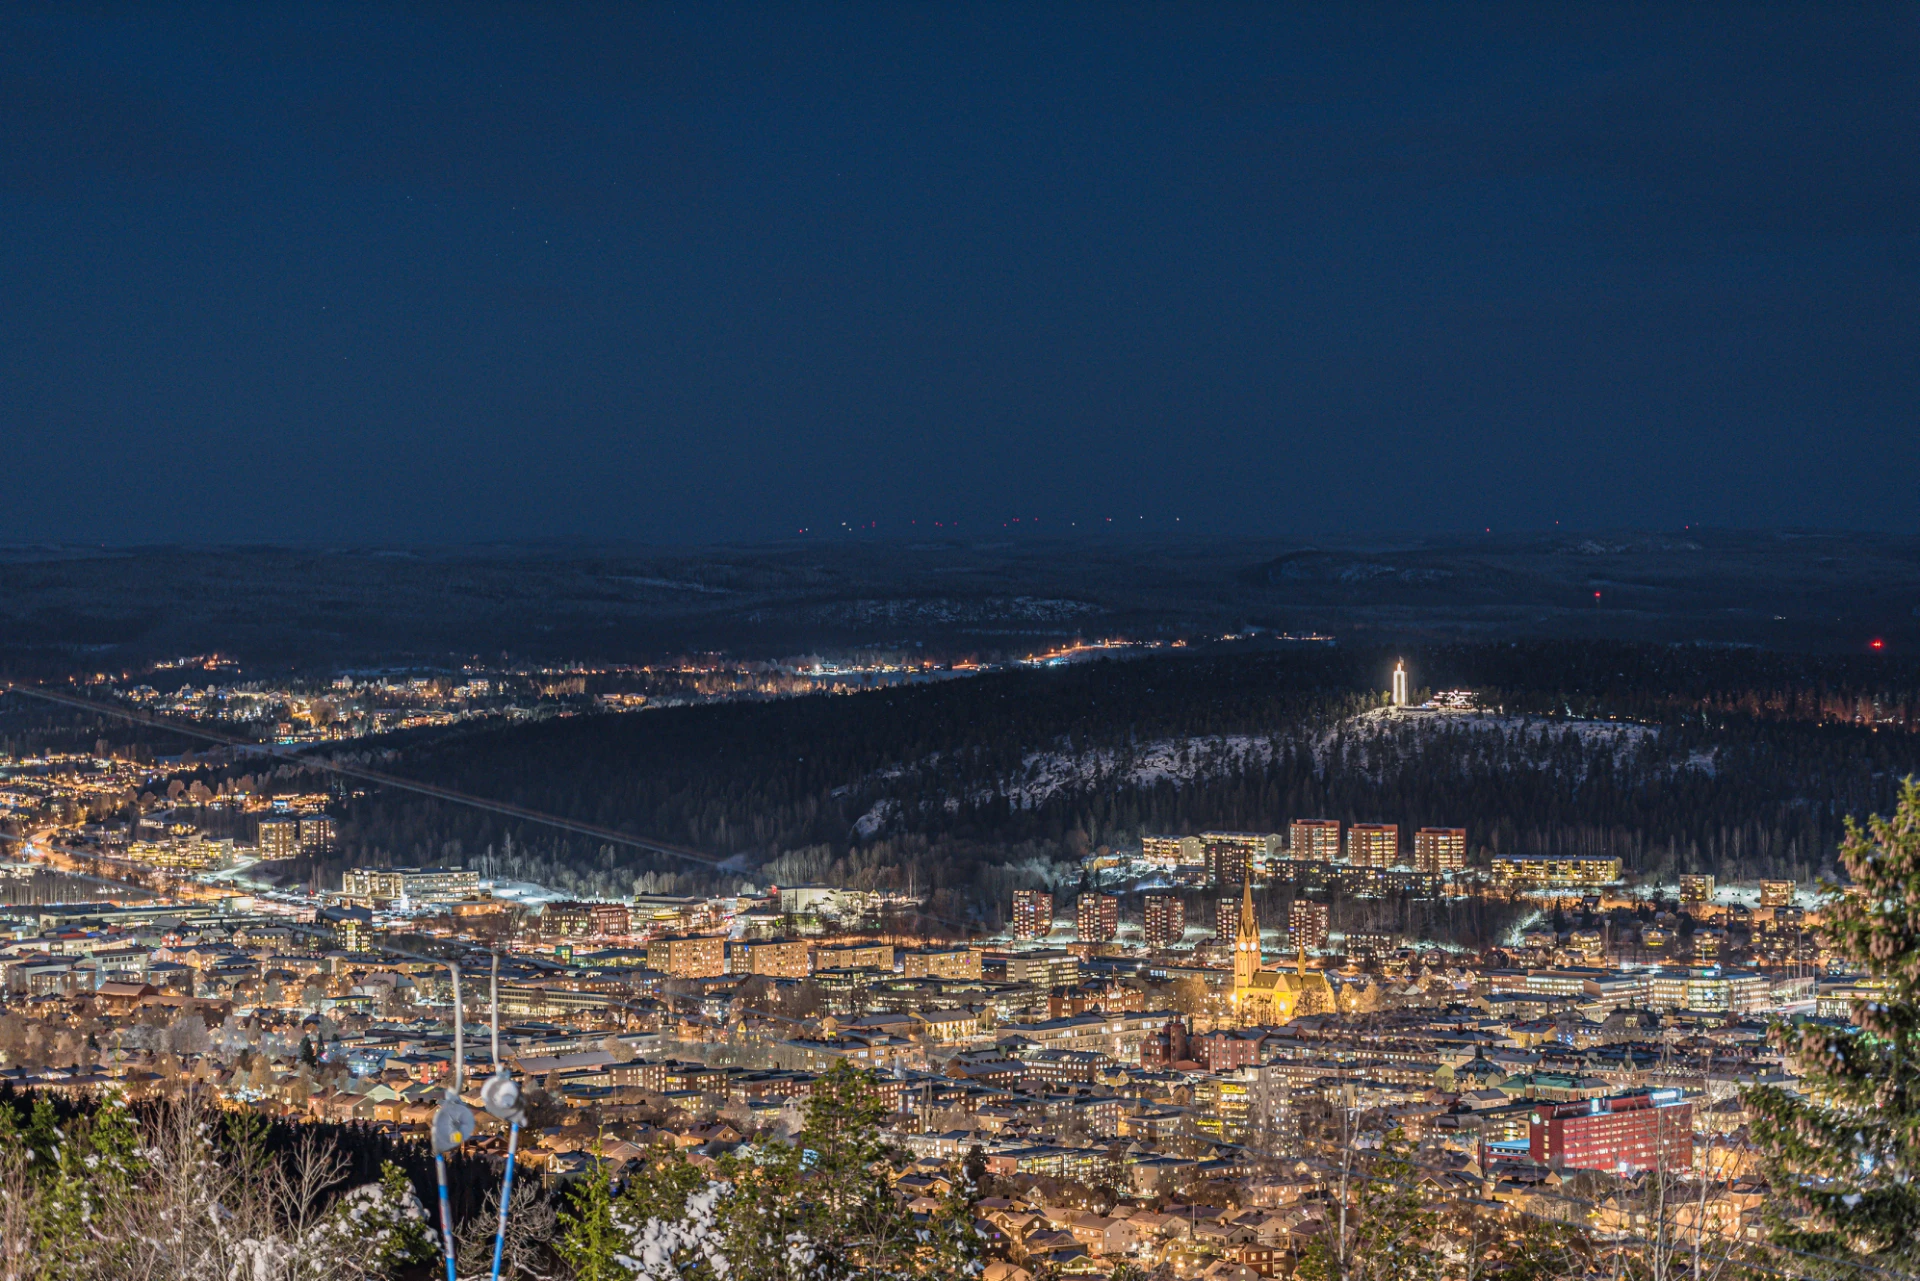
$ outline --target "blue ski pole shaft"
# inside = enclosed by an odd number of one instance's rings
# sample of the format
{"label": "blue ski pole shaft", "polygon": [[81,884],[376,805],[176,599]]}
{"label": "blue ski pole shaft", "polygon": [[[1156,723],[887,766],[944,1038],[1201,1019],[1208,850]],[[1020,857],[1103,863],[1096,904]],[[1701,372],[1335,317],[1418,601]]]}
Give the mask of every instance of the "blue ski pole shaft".
{"label": "blue ski pole shaft", "polygon": [[456,1272],[454,1238],[449,1196],[447,1166],[444,1154],[435,1155],[447,1279],[451,1281],[457,1281]]}
{"label": "blue ski pole shaft", "polygon": [[517,1120],[511,1124],[499,1209],[498,1223],[491,1275],[491,1281],[499,1281],[512,1187],[517,1141],[520,1125]]}

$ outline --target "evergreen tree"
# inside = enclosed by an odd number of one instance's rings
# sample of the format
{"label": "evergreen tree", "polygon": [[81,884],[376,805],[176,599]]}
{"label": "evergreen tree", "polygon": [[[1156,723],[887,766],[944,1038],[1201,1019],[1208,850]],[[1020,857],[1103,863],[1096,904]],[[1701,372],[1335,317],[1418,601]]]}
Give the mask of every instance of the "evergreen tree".
{"label": "evergreen tree", "polygon": [[554,1245],[559,1256],[569,1264],[577,1281],[616,1281],[628,1272],[619,1261],[628,1244],[615,1219],[615,1202],[608,1165],[602,1157],[601,1143],[595,1142],[592,1167],[587,1176],[572,1188],[566,1208],[559,1213],[560,1231]]}
{"label": "evergreen tree", "polygon": [[335,1203],[326,1219],[305,1246],[309,1253],[358,1260],[358,1270],[371,1277],[386,1277],[436,1258],[443,1247],[406,1173],[391,1160],[382,1163],[379,1180],[345,1192]]}
{"label": "evergreen tree", "polygon": [[1873,816],[1864,830],[1850,822],[1840,858],[1854,883],[1850,893],[1830,899],[1823,931],[1834,950],[1857,966],[1876,991],[1854,1007],[1855,1026],[1841,1027],[1804,1017],[1775,1027],[1775,1041],[1801,1074],[1800,1093],[1766,1085],[1747,1092],[1754,1136],[1778,1201],[1774,1240],[1794,1250],[1842,1257],[1902,1271],[1920,1266],[1920,1055],[1920,781],[1907,778],[1891,817]]}
{"label": "evergreen tree", "polygon": [[671,1220],[682,1218],[686,1213],[688,1199],[707,1185],[708,1179],[680,1152],[676,1150],[660,1159],[651,1162],[630,1178],[620,1197],[622,1211],[632,1220],[644,1222],[650,1219]]}
{"label": "evergreen tree", "polygon": [[930,1218],[923,1253],[925,1275],[941,1278],[961,1278],[974,1276],[983,1270],[984,1242],[976,1226],[977,1185],[964,1167],[956,1175],[939,1208]]}

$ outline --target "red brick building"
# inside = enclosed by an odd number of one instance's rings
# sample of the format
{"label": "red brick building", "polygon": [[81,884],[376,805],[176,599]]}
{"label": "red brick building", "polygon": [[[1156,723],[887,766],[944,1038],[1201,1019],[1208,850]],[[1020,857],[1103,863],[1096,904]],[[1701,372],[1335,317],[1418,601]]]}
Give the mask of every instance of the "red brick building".
{"label": "red brick building", "polygon": [[1617,1096],[1559,1103],[1539,1102],[1529,1115],[1529,1154],[1532,1160],[1556,1169],[1596,1170],[1629,1175],[1654,1169],[1676,1174],[1692,1168],[1692,1107],[1676,1089],[1640,1090]]}

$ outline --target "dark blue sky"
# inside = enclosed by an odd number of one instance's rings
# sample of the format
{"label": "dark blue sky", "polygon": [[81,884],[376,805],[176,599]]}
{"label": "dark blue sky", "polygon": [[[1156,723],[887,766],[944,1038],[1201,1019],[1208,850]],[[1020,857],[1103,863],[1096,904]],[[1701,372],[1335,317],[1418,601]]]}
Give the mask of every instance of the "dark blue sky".
{"label": "dark blue sky", "polygon": [[0,36],[0,539],[426,541],[563,536],[699,539],[771,536],[851,522],[1138,517],[1233,532],[1719,524],[1920,528],[1920,18],[1915,6],[1231,6],[625,5],[5,6]]}

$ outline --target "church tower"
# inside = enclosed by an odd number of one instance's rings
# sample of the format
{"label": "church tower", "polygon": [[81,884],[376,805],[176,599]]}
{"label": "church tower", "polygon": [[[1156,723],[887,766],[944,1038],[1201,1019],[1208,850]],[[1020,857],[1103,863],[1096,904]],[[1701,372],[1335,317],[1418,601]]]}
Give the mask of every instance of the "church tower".
{"label": "church tower", "polygon": [[1252,986],[1262,964],[1259,927],[1251,892],[1251,869],[1249,868],[1245,882],[1234,952],[1234,987],[1236,999],[1241,998]]}

